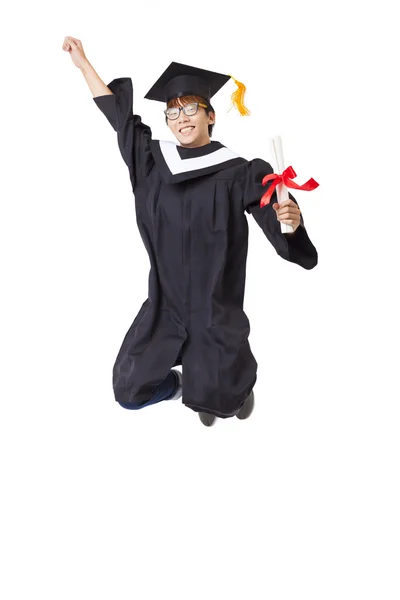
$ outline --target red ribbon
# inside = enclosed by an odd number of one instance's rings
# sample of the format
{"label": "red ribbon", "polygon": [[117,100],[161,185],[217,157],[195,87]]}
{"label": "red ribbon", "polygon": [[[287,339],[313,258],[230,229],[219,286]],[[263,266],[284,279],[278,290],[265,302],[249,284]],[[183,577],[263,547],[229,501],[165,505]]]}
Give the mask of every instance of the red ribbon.
{"label": "red ribbon", "polygon": [[311,191],[320,185],[312,178],[302,185],[299,185],[291,180],[292,178],[297,176],[292,166],[289,166],[280,174],[273,173],[265,176],[262,181],[263,187],[269,181],[273,181],[269,188],[260,199],[260,206],[262,207],[269,203],[272,195],[276,187],[279,183],[283,183],[286,187],[306,191]]}

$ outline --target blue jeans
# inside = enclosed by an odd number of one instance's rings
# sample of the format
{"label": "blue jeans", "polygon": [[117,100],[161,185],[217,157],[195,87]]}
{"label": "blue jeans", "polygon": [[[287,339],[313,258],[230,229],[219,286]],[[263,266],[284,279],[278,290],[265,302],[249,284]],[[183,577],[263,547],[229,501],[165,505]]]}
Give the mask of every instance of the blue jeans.
{"label": "blue jeans", "polygon": [[[138,410],[171,398],[174,394],[177,387],[179,383],[177,375],[171,370],[168,374],[166,378],[155,388],[152,398],[146,403],[140,406],[128,405],[118,402],[124,408],[132,410]],[[181,350],[173,366],[181,365],[182,355],[182,350]]]}

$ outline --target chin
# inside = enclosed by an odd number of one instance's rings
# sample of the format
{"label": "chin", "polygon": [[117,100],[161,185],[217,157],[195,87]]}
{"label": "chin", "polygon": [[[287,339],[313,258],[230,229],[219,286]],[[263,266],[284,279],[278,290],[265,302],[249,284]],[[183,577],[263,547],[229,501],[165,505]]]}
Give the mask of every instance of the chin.
{"label": "chin", "polygon": [[195,143],[198,141],[198,137],[196,136],[194,136],[188,139],[187,137],[183,137],[179,140],[182,146],[183,145],[188,145],[194,143]]}

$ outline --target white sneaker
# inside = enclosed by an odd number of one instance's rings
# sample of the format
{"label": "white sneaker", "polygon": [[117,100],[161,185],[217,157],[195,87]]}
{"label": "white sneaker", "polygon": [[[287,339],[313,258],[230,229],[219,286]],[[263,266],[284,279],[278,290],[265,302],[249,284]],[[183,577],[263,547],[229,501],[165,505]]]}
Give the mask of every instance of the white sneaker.
{"label": "white sneaker", "polygon": [[176,400],[182,397],[182,374],[179,370],[175,369],[171,369],[177,376],[179,381],[178,386],[173,396],[167,399],[170,400]]}

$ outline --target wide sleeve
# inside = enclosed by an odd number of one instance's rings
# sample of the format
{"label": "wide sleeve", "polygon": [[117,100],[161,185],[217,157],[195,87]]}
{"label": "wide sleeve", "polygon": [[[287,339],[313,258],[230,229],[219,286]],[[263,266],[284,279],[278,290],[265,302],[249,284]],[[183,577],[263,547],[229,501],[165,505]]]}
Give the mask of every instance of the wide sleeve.
{"label": "wide sleeve", "polygon": [[[276,190],[272,194],[269,204],[260,207],[260,199],[273,182],[268,182],[266,186],[261,185],[264,176],[274,172],[272,166],[267,162],[261,159],[255,159],[248,162],[243,195],[244,210],[253,216],[276,251],[283,259],[295,263],[308,270],[314,268],[318,262],[318,254],[307,233],[302,214],[300,214],[300,224],[294,233],[282,233],[280,223],[272,206],[278,200]],[[289,198],[299,204],[289,191]]]}
{"label": "wide sleeve", "polygon": [[95,103],[105,116],[117,134],[118,144],[121,154],[129,170],[133,190],[147,178],[154,164],[150,148],[150,144],[152,135],[150,127],[142,123],[141,116],[133,114],[133,91],[131,78],[119,78],[112,81],[107,85],[113,93],[92,98]]}

